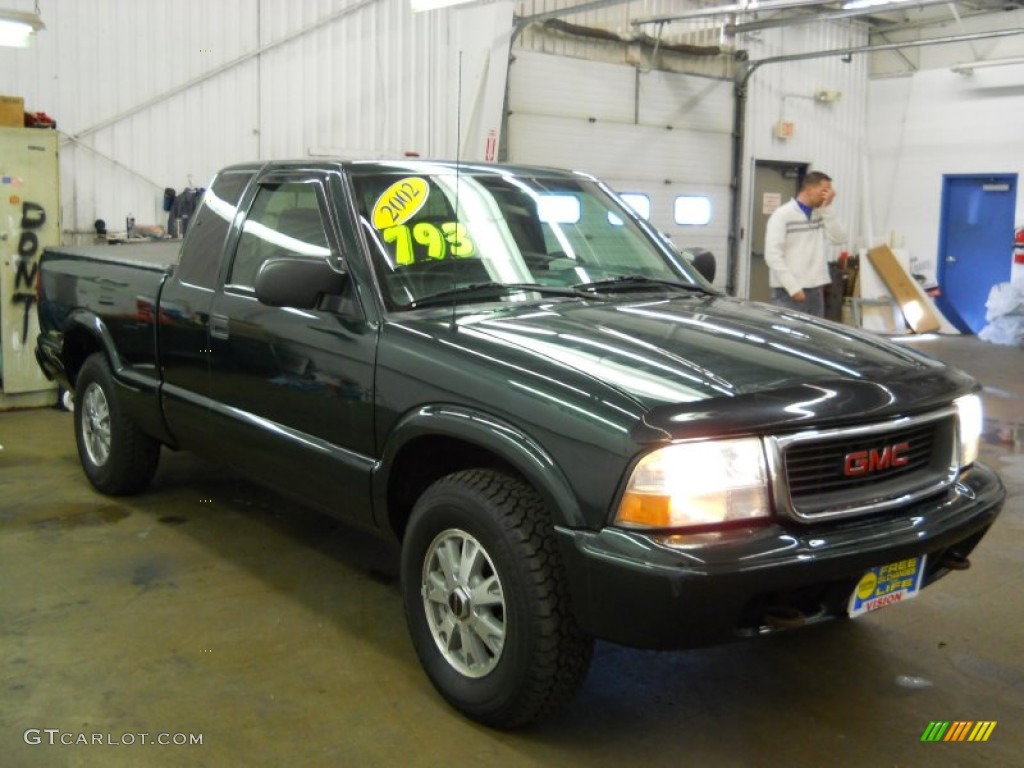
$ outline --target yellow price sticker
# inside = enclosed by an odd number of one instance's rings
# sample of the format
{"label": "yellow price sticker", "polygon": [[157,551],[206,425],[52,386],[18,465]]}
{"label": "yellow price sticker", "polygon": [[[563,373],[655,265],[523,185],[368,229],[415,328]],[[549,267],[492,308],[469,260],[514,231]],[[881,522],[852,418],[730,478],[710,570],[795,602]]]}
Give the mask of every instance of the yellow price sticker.
{"label": "yellow price sticker", "polygon": [[416,260],[416,245],[420,246],[428,259],[443,259],[449,256],[453,258],[468,258],[476,255],[476,249],[466,232],[464,225],[458,222],[444,222],[438,225],[428,222],[420,222],[411,226],[402,224],[385,228],[381,234],[385,243],[394,244],[395,265],[402,266],[413,264]]}
{"label": "yellow price sticker", "polygon": [[403,224],[415,215],[426,202],[429,192],[428,184],[424,179],[417,177],[406,177],[389,186],[380,196],[374,205],[372,213],[372,224],[376,229],[381,230]]}

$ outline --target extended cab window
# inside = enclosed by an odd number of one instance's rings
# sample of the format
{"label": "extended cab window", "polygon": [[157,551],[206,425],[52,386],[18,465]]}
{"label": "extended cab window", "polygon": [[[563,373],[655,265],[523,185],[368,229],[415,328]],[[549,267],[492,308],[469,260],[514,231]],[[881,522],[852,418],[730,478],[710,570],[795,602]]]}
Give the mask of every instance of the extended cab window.
{"label": "extended cab window", "polygon": [[224,172],[218,176],[203,196],[203,200],[194,222],[189,228],[183,252],[187,249],[190,257],[182,260],[177,276],[180,281],[193,285],[211,289],[215,287],[225,240],[237,210],[238,203],[244,190],[253,176],[253,172]]}
{"label": "extended cab window", "polygon": [[289,256],[303,256],[322,259],[331,255],[323,216],[318,201],[316,182],[280,182],[261,184],[250,208],[237,247],[227,284],[235,287],[252,288],[261,265],[270,258]]}

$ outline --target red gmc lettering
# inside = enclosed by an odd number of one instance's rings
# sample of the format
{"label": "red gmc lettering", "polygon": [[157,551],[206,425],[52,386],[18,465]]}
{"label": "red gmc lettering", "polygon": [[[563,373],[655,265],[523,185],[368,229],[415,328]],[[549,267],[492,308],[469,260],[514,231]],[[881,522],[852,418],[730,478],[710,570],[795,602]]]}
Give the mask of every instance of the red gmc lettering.
{"label": "red gmc lettering", "polygon": [[905,466],[910,460],[906,453],[910,448],[909,442],[903,442],[882,448],[881,450],[873,449],[869,451],[858,451],[847,454],[844,459],[844,476],[857,476],[872,473],[880,470]]}

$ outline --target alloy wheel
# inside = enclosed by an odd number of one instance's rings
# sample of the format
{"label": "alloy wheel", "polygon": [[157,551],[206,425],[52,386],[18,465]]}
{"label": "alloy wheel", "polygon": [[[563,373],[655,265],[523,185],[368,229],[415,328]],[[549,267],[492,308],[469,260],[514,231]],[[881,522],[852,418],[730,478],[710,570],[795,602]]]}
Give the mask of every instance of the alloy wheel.
{"label": "alloy wheel", "polygon": [[440,533],[428,547],[423,565],[421,594],[431,634],[441,654],[454,669],[467,677],[478,678],[489,674],[499,662],[504,646],[507,628],[504,592],[499,576],[489,555],[477,539],[460,529],[449,529]]}

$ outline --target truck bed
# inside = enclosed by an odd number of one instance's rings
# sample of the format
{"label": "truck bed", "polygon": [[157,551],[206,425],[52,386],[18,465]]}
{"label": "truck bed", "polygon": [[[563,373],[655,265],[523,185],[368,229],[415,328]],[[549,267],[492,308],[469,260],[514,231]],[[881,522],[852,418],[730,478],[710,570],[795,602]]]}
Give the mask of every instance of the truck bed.
{"label": "truck bed", "polygon": [[[64,336],[75,323],[74,317],[82,313],[89,316],[92,327],[103,327],[102,338],[118,353],[121,376],[137,376],[133,383],[138,387],[143,378],[155,387],[158,380],[155,337],[155,320],[161,286],[178,264],[180,242],[167,241],[126,245],[69,246],[46,248],[41,256],[39,271],[40,294],[39,311],[41,330],[36,358],[69,390],[74,382],[63,374]],[[154,398],[153,411],[158,409]]]}
{"label": "truck bed", "polygon": [[45,249],[50,253],[65,257],[137,267],[156,271],[167,272],[177,265],[180,257],[181,241],[172,240],[161,242],[141,242],[137,244],[50,247]]}

